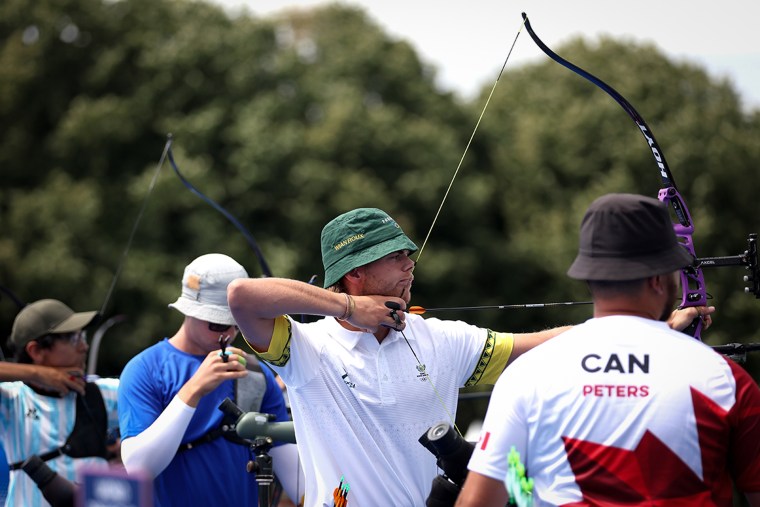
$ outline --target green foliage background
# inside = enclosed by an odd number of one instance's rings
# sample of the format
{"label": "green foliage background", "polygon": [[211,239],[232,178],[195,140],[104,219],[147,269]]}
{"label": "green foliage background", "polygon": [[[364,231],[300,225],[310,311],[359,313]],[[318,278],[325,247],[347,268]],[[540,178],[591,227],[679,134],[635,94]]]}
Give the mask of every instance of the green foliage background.
{"label": "green foliage background", "polygon": [[[165,163],[152,184],[168,133],[173,134],[176,160],[188,180],[239,218],[255,236],[275,275],[305,280],[322,273],[319,251],[320,228],[334,216],[358,205],[384,208],[421,246],[493,85],[486,84],[481,95],[469,103],[435,87],[435,70],[420,59],[408,42],[388,36],[359,9],[335,5],[268,18],[231,17],[209,3],[181,0],[3,0],[0,13],[0,283],[26,302],[53,296],[79,310],[100,309],[119,266],[123,267],[104,313],[127,318],[107,332],[98,359],[98,374],[117,376],[130,357],[178,328],[181,316],[165,306],[178,296],[183,266],[200,254],[221,251],[239,260],[253,277],[263,273],[242,235],[225,218],[186,189]],[[593,199],[606,192],[636,192],[656,197],[660,182],[652,157],[635,125],[613,100],[596,87],[547,59],[538,64],[507,66],[416,269],[415,303],[428,307],[586,300],[585,286],[564,276],[577,248],[577,231],[583,211]],[[700,257],[743,253],[748,232],[757,231],[760,112],[744,110],[732,84],[713,78],[697,65],[669,60],[656,47],[609,39],[577,40],[554,50],[616,87],[638,110],[653,128],[696,223],[695,246]],[[709,343],[760,342],[758,301],[743,293],[742,268],[706,271],[707,285],[718,309],[714,327],[704,336]],[[590,307],[446,314],[499,330],[525,331],[580,321],[590,316]],[[0,300],[0,328],[7,337],[17,309],[8,297]],[[760,358],[751,357],[746,366],[758,378]],[[134,228],[134,238],[127,256],[122,256]]]}

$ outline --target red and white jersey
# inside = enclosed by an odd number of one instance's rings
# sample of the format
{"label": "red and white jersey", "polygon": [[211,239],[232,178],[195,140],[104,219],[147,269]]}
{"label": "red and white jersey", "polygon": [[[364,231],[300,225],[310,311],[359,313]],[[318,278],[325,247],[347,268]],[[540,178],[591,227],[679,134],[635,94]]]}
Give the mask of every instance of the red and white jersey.
{"label": "red and white jersey", "polygon": [[507,475],[507,456],[512,446],[519,452],[528,475],[535,480],[534,505],[603,505],[732,506],[732,478],[740,491],[760,491],[760,388],[743,369],[694,338],[670,329],[665,323],[629,316],[614,316],[590,320],[520,356],[501,376],[494,389],[480,437],[468,469],[502,481]]}

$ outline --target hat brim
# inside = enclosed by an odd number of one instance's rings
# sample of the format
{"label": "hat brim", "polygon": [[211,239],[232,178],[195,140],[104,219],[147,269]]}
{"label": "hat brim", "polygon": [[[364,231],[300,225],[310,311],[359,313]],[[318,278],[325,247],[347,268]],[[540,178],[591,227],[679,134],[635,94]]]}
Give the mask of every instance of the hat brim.
{"label": "hat brim", "polygon": [[98,314],[98,311],[85,312],[75,313],[54,327],[50,329],[49,333],[56,334],[67,333],[79,331],[91,324]]}
{"label": "hat brim", "polygon": [[177,310],[183,314],[189,316],[208,322],[227,325],[235,325],[236,323],[228,307],[224,306],[206,304],[202,304],[185,297],[180,297],[173,303],[168,306]]}
{"label": "hat brim", "polygon": [[397,236],[354,253],[343,258],[328,268],[325,272],[325,276],[324,287],[327,288],[335,284],[347,273],[353,269],[360,267],[375,261],[391,253],[409,249],[410,254],[418,249],[415,243],[410,240],[405,234],[402,233]]}
{"label": "hat brim", "polygon": [[575,279],[594,281],[624,281],[641,279],[682,269],[692,264],[694,260],[691,254],[680,244],[676,244],[670,249],[653,255],[630,258],[622,258],[594,256],[579,253],[567,272],[568,276]]}

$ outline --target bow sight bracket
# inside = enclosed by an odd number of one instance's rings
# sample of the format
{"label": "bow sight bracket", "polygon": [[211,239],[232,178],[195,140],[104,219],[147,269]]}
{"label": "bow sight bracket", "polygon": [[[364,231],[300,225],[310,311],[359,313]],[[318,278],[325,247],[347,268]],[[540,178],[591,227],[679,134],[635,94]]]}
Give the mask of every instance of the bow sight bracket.
{"label": "bow sight bracket", "polygon": [[748,239],[748,248],[740,255],[717,257],[713,257],[697,258],[694,266],[700,268],[708,268],[732,266],[744,266],[749,273],[742,278],[746,284],[745,289],[746,293],[754,294],[756,298],[760,298],[760,269],[758,261],[757,233],[750,233]]}

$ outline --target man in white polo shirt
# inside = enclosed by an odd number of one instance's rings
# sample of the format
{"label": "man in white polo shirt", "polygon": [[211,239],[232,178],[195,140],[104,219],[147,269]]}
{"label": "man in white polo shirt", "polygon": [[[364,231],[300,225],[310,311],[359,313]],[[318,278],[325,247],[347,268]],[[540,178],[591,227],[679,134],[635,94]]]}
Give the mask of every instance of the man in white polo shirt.
{"label": "man in white polo shirt", "polygon": [[[281,376],[287,386],[306,480],[305,505],[340,505],[347,494],[348,506],[419,507],[424,505],[438,471],[435,456],[417,441],[432,425],[454,419],[459,387],[494,383],[508,362],[524,351],[558,334],[566,328],[523,334],[498,333],[461,322],[447,321],[390,311],[387,301],[403,310],[410,300],[414,263],[409,255],[418,249],[391,217],[377,208],[360,208],[337,217],[322,230],[322,250],[326,289],[293,280],[269,278],[232,281],[228,293],[230,308],[244,336]],[[313,323],[302,323],[286,314],[311,314],[329,317]]]}

